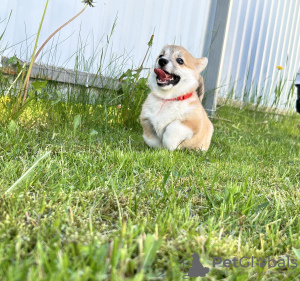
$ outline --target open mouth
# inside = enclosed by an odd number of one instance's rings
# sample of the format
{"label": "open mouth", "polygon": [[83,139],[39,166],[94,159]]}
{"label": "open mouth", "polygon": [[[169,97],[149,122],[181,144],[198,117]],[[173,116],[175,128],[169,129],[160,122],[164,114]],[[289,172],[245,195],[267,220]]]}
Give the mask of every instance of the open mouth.
{"label": "open mouth", "polygon": [[173,85],[173,86],[177,84],[180,80],[180,76],[173,74],[168,73],[168,72],[161,69],[159,69],[155,68],[154,71],[155,72],[157,76],[156,78],[158,86],[163,87],[169,85]]}

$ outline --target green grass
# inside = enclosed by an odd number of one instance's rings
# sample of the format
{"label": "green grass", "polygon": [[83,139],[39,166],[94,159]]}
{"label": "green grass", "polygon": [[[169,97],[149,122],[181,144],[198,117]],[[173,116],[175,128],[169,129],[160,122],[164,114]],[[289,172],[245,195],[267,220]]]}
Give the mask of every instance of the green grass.
{"label": "green grass", "polygon": [[300,259],[298,268],[228,268],[222,267],[212,268],[212,257],[219,256],[224,259],[244,256],[284,258],[295,258],[300,245],[299,195],[300,181],[300,133],[296,127],[300,122],[299,116],[293,115],[282,116],[247,110],[240,110],[225,106],[219,109],[213,122],[215,130],[209,151],[205,153],[194,151],[173,151],[149,149],[142,140],[142,128],[137,124],[131,128],[124,128],[119,124],[115,107],[56,103],[50,107],[41,102],[36,102],[21,116],[16,124],[5,121],[5,109],[10,107],[3,100],[0,115],[0,238],[0,280],[182,280],[182,259],[191,261],[191,253],[198,252],[203,265],[209,267],[210,271],[206,277],[191,280],[300,280]]}

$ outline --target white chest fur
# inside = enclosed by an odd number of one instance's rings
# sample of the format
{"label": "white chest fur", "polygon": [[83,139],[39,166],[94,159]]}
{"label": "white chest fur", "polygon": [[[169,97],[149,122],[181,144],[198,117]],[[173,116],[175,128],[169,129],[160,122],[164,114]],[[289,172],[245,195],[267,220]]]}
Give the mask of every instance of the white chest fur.
{"label": "white chest fur", "polygon": [[190,113],[195,107],[189,103],[197,97],[192,97],[186,100],[174,101],[167,101],[157,97],[151,93],[150,93],[148,97],[147,106],[144,110],[144,116],[149,119],[154,128],[158,136],[161,140],[167,126],[176,120],[184,120],[188,113]]}

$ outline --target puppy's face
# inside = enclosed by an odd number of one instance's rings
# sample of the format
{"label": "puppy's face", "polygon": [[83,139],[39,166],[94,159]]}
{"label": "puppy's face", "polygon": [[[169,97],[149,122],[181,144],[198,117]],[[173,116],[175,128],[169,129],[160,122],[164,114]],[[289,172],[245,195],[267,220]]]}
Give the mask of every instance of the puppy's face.
{"label": "puppy's face", "polygon": [[198,82],[200,74],[205,68],[208,62],[207,58],[202,58],[198,59],[193,57],[187,50],[180,46],[168,45],[163,48],[155,62],[155,69],[151,74],[149,80],[149,85],[152,90],[160,95],[169,96],[179,95],[185,92],[189,91],[193,91],[199,86]]}

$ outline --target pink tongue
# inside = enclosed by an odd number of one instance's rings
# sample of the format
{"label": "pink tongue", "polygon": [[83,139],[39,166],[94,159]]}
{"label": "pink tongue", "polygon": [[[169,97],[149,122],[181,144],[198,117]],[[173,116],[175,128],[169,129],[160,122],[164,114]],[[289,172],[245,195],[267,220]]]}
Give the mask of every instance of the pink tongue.
{"label": "pink tongue", "polygon": [[159,80],[163,81],[167,80],[167,75],[163,70],[159,69],[156,69],[155,67],[154,71],[158,77]]}

